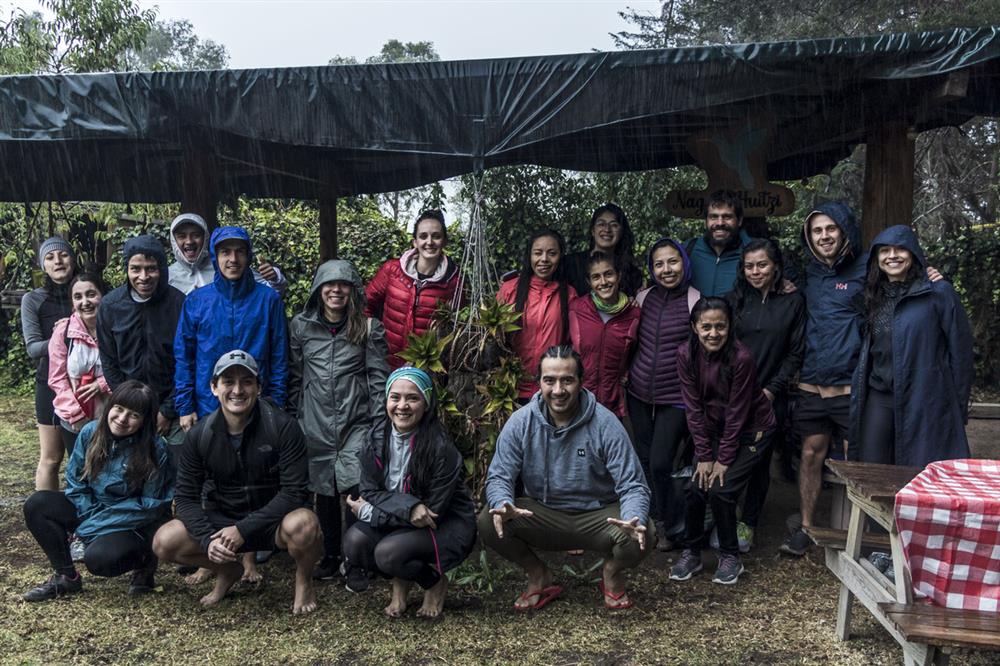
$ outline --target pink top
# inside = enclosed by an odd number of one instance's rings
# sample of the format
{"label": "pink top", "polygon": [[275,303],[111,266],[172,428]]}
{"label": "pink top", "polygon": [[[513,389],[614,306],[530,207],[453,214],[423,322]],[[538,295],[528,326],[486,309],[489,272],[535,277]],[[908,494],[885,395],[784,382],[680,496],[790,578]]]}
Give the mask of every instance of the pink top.
{"label": "pink top", "polygon": [[[55,414],[70,424],[96,416],[100,400],[93,399],[82,402],[77,399],[75,392],[80,385],[81,377],[91,374],[98,383],[102,394],[110,394],[111,390],[104,377],[97,343],[77,314],[73,313],[69,318],[59,320],[55,325],[48,344],[49,356],[48,386],[56,393],[53,403]],[[70,341],[70,349],[66,344],[67,337]]]}

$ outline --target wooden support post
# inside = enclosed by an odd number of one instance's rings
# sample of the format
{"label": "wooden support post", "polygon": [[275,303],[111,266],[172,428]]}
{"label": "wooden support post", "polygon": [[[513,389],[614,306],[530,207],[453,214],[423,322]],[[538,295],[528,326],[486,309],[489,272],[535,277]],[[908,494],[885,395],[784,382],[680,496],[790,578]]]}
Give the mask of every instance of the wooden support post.
{"label": "wooden support post", "polygon": [[893,120],[871,124],[867,132],[866,163],[862,209],[862,240],[865,250],[879,232],[887,227],[899,224],[908,225],[912,223],[915,154],[914,143],[907,122]]}
{"label": "wooden support post", "polygon": [[326,196],[320,199],[319,218],[320,252],[320,262],[338,258],[337,208],[337,198],[332,196]]}
{"label": "wooden support post", "polygon": [[207,222],[210,232],[216,228],[218,223],[217,212],[219,200],[219,190],[217,165],[214,153],[200,146],[187,146],[184,151],[182,212],[194,213],[199,215]]}

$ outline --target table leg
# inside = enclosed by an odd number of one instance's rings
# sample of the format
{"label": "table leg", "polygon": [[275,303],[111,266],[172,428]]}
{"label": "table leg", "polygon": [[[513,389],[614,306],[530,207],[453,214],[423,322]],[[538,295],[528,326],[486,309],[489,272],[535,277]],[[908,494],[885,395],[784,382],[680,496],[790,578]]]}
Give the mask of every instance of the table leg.
{"label": "table leg", "polygon": [[[852,502],[850,517],[848,525],[848,535],[845,552],[852,560],[857,561],[860,556],[865,515],[858,504]],[[836,634],[839,640],[844,641],[848,640],[850,633],[851,616],[853,596],[846,583],[842,583],[838,600]]]}
{"label": "table leg", "polygon": [[901,603],[912,604],[913,600],[912,579],[903,551],[900,536],[898,532],[894,520],[890,532],[890,539],[892,559],[895,576],[895,580],[896,600]]}

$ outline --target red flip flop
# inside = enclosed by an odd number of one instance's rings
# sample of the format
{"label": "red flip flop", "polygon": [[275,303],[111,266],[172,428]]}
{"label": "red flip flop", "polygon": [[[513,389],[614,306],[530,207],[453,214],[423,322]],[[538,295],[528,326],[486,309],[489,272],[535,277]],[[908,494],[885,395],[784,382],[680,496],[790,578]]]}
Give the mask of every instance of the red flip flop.
{"label": "red flip flop", "polygon": [[609,610],[625,610],[632,607],[633,603],[631,599],[628,599],[625,603],[612,605],[609,601],[620,601],[627,593],[627,589],[617,593],[613,593],[606,590],[603,580],[599,582],[599,589],[604,598],[604,605]]}
{"label": "red flip flop", "polygon": [[563,592],[563,588],[558,585],[551,585],[539,591],[522,593],[519,597],[518,601],[526,601],[532,597],[537,595],[538,599],[533,605],[523,606],[514,605],[514,609],[519,612],[524,612],[541,609],[546,605],[560,596]]}

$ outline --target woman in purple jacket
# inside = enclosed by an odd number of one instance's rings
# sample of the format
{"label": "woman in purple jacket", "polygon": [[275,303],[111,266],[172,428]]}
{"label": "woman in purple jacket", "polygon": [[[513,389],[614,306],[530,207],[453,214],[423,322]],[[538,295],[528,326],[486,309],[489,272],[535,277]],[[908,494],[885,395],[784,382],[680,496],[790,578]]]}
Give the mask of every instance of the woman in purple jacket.
{"label": "woman in purple jacket", "polygon": [[771,440],[775,425],[774,409],[758,383],[756,367],[751,352],[731,334],[732,312],[727,302],[721,298],[710,297],[699,300],[692,311],[690,340],[679,348],[677,355],[677,369],[686,410],[687,424],[694,441],[696,467],[686,499],[684,551],[669,573],[672,580],[685,581],[702,569],[700,551],[705,535],[704,523],[706,504],[710,504],[719,535],[719,563],[712,582],[729,585],[735,584],[744,570],[739,555],[737,532],[736,503]]}
{"label": "woman in purple jacket", "polygon": [[683,529],[683,500],[674,490],[671,477],[679,449],[687,434],[683,401],[677,377],[676,355],[678,347],[688,339],[690,309],[701,295],[690,285],[691,275],[690,262],[681,244],[669,238],[663,238],[655,243],[649,251],[648,266],[653,286],[640,292],[636,299],[641,308],[638,341],[627,379],[627,409],[633,430],[635,448],[653,494],[651,514],[655,521],[659,539],[657,549],[670,550]]}

